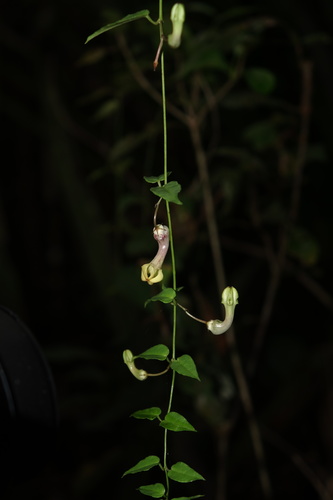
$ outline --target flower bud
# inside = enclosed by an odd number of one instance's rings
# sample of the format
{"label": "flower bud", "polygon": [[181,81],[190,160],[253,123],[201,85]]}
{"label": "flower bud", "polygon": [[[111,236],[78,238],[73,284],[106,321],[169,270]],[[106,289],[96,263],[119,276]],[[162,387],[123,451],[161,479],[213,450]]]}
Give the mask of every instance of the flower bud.
{"label": "flower bud", "polygon": [[168,43],[170,47],[174,48],[178,48],[180,45],[183,26],[185,19],[185,9],[183,4],[177,3],[173,5],[170,18],[172,23],[173,29],[172,33],[168,37]]}

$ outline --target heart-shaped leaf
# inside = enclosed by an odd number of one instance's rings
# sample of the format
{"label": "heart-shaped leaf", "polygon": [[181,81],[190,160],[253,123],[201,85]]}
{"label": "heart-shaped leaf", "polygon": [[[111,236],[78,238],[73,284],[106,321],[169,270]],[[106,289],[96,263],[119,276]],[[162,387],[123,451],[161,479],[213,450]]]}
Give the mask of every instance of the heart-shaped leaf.
{"label": "heart-shaped leaf", "polygon": [[159,301],[163,303],[171,303],[174,299],[176,297],[176,293],[174,289],[170,288],[164,288],[161,292],[147,300],[144,305],[146,306],[149,302],[152,302]]}
{"label": "heart-shaped leaf", "polygon": [[162,186],[154,187],[150,188],[151,192],[152,192],[159,197],[169,202],[173,202],[173,203],[181,205],[183,203],[178,199],[178,194],[181,190],[181,185],[176,181],[172,181],[167,183]]}
{"label": "heart-shaped leaf", "polygon": [[144,419],[153,420],[158,417],[161,413],[161,409],[157,407],[150,407],[152,408],[148,408],[134,412],[131,416],[138,419]]}
{"label": "heart-shaped leaf", "polygon": [[187,419],[180,414],[176,412],[169,412],[161,422],[160,421],[160,426],[161,426],[169,430],[177,432],[182,431],[192,431],[196,432],[196,430],[187,420]]}
{"label": "heart-shaped leaf", "polygon": [[196,366],[191,356],[185,354],[181,356],[177,359],[172,361],[170,366],[173,370],[182,375],[193,378],[199,380],[200,380],[196,367]]}
{"label": "heart-shaped leaf", "polygon": [[179,482],[183,483],[187,483],[192,482],[198,480],[204,480],[203,476],[190,467],[184,462],[178,462],[174,464],[168,472],[168,477],[173,480]]}
{"label": "heart-shaped leaf", "polygon": [[159,483],[155,483],[156,484],[144,485],[146,486],[141,486],[137,489],[143,494],[155,498],[162,498],[165,492],[165,488],[163,484]]}
{"label": "heart-shaped leaf", "polygon": [[147,457],[138,462],[136,465],[124,472],[125,473],[121,476],[123,477],[129,474],[132,474],[141,472],[149,470],[160,463],[160,461],[159,457],[155,456],[147,456]]}
{"label": "heart-shaped leaf", "polygon": [[161,343],[150,348],[134,358],[153,359],[163,361],[166,359],[169,353],[169,348]]}

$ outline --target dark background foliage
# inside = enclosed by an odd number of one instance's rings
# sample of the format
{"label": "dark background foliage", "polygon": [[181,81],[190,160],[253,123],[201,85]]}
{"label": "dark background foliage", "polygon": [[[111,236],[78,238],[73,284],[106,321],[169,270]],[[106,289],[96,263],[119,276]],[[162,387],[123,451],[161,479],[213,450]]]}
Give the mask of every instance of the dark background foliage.
{"label": "dark background foliage", "polygon": [[[147,454],[161,454],[162,435],[158,426],[128,418],[133,411],[150,406],[165,407],[169,383],[168,376],[139,384],[122,363],[122,351],[127,348],[138,354],[155,343],[170,343],[169,307],[154,305],[142,308],[152,289],[140,281],[140,265],[152,258],[156,247],[151,237],[154,198],[142,176],[162,173],[161,110],[153,95],[159,88],[159,71],[152,71],[159,32],[142,20],[83,45],[87,36],[104,24],[146,7],[155,19],[158,5],[80,1],[22,1],[3,4],[0,24],[1,64],[2,154],[0,193],[0,301],[27,322],[48,358],[56,384],[60,416],[57,445],[41,471],[11,487],[4,498],[59,499],[140,498],[136,486],[160,479],[149,473],[141,483],[137,477],[120,479],[123,472]],[[275,498],[333,498],[333,311],[331,215],[332,211],[333,105],[332,34],[333,4],[328,0],[309,5],[284,0],[242,5],[233,0],[187,4],[187,23],[180,51],[166,50],[169,101],[184,113],[197,113],[237,74],[233,86],[209,110],[199,129],[208,165],[227,278],[240,292],[235,328],[238,349],[247,378],[266,453],[266,464]],[[206,483],[181,489],[174,496],[202,493],[209,499],[262,498],[256,461],[248,429],[249,415],[243,410],[226,338],[212,338],[180,313],[178,352],[191,354],[196,361],[202,383],[179,379],[174,405],[200,432],[171,436],[171,456],[189,463],[206,477]],[[195,314],[206,319],[222,316],[212,259],[195,146],[186,124],[169,113],[169,165],[173,178],[181,183],[183,205],[173,209],[176,251],[183,302]],[[299,201],[292,202],[298,180],[302,181]],[[150,84],[146,93],[140,85],[140,75]],[[276,83],[267,90],[267,73]],[[128,65],[132,58],[141,71]]]}

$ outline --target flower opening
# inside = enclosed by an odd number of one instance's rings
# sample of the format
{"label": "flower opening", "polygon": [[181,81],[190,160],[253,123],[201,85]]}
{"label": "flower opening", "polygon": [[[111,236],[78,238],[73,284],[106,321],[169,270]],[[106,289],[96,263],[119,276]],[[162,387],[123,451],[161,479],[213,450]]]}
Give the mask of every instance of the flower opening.
{"label": "flower opening", "polygon": [[169,230],[167,226],[159,224],[154,227],[153,231],[153,235],[154,239],[158,242],[158,250],[156,255],[150,263],[142,265],[141,270],[141,280],[146,282],[150,285],[162,281],[163,275],[162,266],[169,247]]}
{"label": "flower opening", "polygon": [[123,353],[123,358],[124,362],[128,367],[130,371],[133,375],[136,378],[141,381],[145,380],[148,376],[147,372],[145,370],[136,368],[134,361],[135,358],[130,350],[126,349]]}
{"label": "flower opening", "polygon": [[172,23],[173,29],[172,33],[168,37],[168,43],[170,47],[174,48],[178,48],[181,43],[181,37],[184,23],[185,19],[185,10],[184,5],[180,3],[175,3],[172,8],[170,18]]}

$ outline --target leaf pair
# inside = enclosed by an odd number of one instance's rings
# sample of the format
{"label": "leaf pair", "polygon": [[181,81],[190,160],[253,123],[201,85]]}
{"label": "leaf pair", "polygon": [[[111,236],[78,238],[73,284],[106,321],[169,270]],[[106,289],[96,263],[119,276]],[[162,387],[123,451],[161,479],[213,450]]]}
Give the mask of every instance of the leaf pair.
{"label": "leaf pair", "polygon": [[[184,462],[176,462],[167,473],[169,478],[175,481],[183,483],[187,483],[192,482],[196,480],[204,480],[203,476],[190,467]],[[129,474],[133,474],[150,470],[152,468],[160,464],[160,458],[154,455],[151,455],[141,460],[134,466],[126,471],[123,475],[123,477]]]}
{"label": "leaf pair", "polygon": [[[167,429],[175,432],[186,431],[191,431],[196,432],[196,430],[187,420],[187,419],[180,414],[176,412],[168,412],[163,420],[160,419],[160,426]],[[144,419],[153,420],[159,417],[161,413],[161,409],[157,407],[148,408],[134,412],[131,416],[138,419]]]}
{"label": "leaf pair", "polygon": [[[171,361],[170,365],[171,369],[181,375],[200,380],[195,363],[191,356],[184,354],[178,358]],[[162,361],[166,360],[169,354],[169,348],[161,343],[150,348],[139,355],[133,357],[133,359],[141,358],[149,360],[157,360]]]}
{"label": "leaf pair", "polygon": [[[173,202],[173,203],[181,205],[183,203],[179,200],[178,195],[181,190],[181,185],[176,181],[165,182],[161,187],[161,182],[165,181],[165,177],[163,173],[159,176],[144,176],[144,180],[148,183],[153,184],[157,182],[158,186],[150,188],[150,191],[159,197],[169,202]],[[172,172],[168,172],[168,177]]]}

